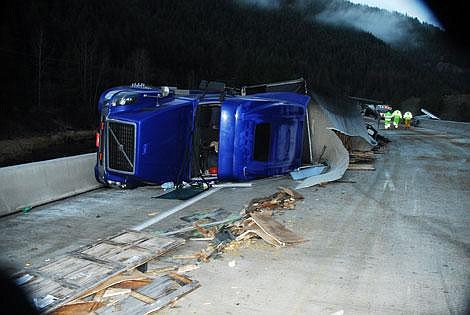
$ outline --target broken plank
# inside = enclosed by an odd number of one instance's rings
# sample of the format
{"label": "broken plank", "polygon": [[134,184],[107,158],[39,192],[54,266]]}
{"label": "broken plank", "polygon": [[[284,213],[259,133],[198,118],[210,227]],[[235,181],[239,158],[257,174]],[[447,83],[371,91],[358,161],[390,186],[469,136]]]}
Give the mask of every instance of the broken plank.
{"label": "broken plank", "polygon": [[119,295],[124,295],[129,294],[131,293],[131,289],[125,288],[107,288],[105,291],[104,295],[103,293],[103,298],[107,298],[112,297]]}
{"label": "broken plank", "polygon": [[279,189],[285,192],[295,199],[298,200],[302,200],[304,199],[303,195],[302,195],[296,191],[296,190],[284,187],[279,187]]}
{"label": "broken plank", "polygon": [[66,304],[55,310],[52,314],[55,315],[85,315],[102,306],[104,304],[103,303],[96,301],[78,301],[78,302]]}
{"label": "broken plank", "polygon": [[131,296],[123,300],[119,301],[119,305],[108,305],[96,310],[96,314],[100,314],[104,315],[109,314],[115,315],[120,314],[150,314],[156,312],[173,303],[190,292],[199,287],[199,283],[193,280],[188,284],[182,285],[165,275],[156,279],[150,284],[138,290],[131,292]]}
{"label": "broken plank", "polygon": [[178,274],[178,273],[173,272],[169,272],[167,275],[173,279],[181,283],[188,284],[192,282],[193,281],[189,278],[183,275]]}
{"label": "broken plank", "polygon": [[270,216],[260,213],[253,213],[250,218],[267,234],[277,240],[280,244],[284,245],[298,243],[306,241],[301,237],[300,237],[280,223],[276,221]]}
{"label": "broken plank", "polygon": [[151,304],[155,302],[156,301],[152,298],[146,295],[140,293],[136,291],[132,291],[129,295],[147,304]]}
{"label": "broken plank", "polygon": [[132,280],[145,280],[149,278],[149,276],[137,270],[133,269],[124,273],[116,275],[112,277],[107,279],[99,285],[92,288],[86,291],[82,292],[83,293],[78,298],[82,299],[93,294],[106,289],[122,282]]}
{"label": "broken plank", "polygon": [[186,285],[159,299],[153,304],[148,305],[142,308],[142,314],[150,314],[158,311],[175,302],[187,294],[191,292],[200,287],[199,282],[193,280],[190,284]]}
{"label": "broken plank", "polygon": [[256,236],[260,237],[262,239],[268,243],[276,247],[280,247],[283,245],[279,241],[272,237],[268,234],[263,231],[259,226],[255,225],[249,228],[249,229],[245,231],[236,238],[236,241],[239,241],[249,239]]}
{"label": "broken plank", "polygon": [[135,289],[144,286],[148,284],[153,280],[149,279],[143,279],[141,280],[126,280],[117,284],[113,285],[114,288],[126,288]]}
{"label": "broken plank", "polygon": [[375,171],[375,167],[371,164],[351,164],[348,166],[348,170],[363,171]]}

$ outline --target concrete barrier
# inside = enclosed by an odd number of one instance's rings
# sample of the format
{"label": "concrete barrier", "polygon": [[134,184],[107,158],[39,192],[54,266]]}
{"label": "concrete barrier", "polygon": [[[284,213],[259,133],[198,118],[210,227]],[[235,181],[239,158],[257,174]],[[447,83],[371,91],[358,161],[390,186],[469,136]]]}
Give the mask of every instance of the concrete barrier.
{"label": "concrete barrier", "polygon": [[0,168],[0,215],[4,215],[16,212],[27,207],[32,207],[95,189],[102,186],[95,181],[93,168],[96,160],[96,153],[87,154],[31,163]]}
{"label": "concrete barrier", "polygon": [[466,137],[470,137],[470,123],[450,121],[441,120],[423,119],[419,119],[418,122],[417,127],[419,127],[436,130],[441,132],[454,134]]}

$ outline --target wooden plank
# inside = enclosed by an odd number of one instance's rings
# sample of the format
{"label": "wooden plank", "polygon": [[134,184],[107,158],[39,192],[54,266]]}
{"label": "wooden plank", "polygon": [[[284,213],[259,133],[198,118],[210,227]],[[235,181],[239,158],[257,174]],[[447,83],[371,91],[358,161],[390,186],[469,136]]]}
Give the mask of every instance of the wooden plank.
{"label": "wooden plank", "polygon": [[154,299],[150,297],[135,291],[132,291],[129,295],[147,304],[151,304],[156,302],[155,301]]}
{"label": "wooden plank", "polygon": [[38,310],[41,311],[59,304],[63,300],[70,298],[73,296],[77,289],[64,284],[58,282],[52,279],[46,278],[34,271],[28,271],[28,274],[33,275],[32,279],[19,287],[24,290],[30,298]]}
{"label": "wooden plank", "polygon": [[140,293],[151,297],[156,300],[179,288],[181,285],[175,281],[167,275],[163,275],[156,279],[150,284],[141,288],[135,290]]}
{"label": "wooden plank", "polygon": [[117,284],[113,285],[113,287],[118,288],[127,288],[134,289],[139,288],[143,286],[147,285],[153,280],[149,279],[144,279],[146,280],[126,280]]}
{"label": "wooden plank", "polygon": [[93,310],[98,308],[102,306],[104,304],[103,303],[95,301],[79,301],[77,302],[64,305],[59,308],[52,313],[54,315],[85,315],[90,314]]}
{"label": "wooden plank", "polygon": [[95,311],[98,314],[105,315],[110,314],[114,315],[123,314],[150,314],[158,311],[175,302],[183,296],[194,290],[200,286],[198,282],[193,280],[189,283],[182,286],[172,279],[167,276],[162,276],[157,279],[151,284],[131,293],[131,297],[121,300],[118,305],[113,305],[105,306]]}
{"label": "wooden plank", "polygon": [[151,314],[160,310],[164,308],[169,305],[174,303],[182,297],[200,287],[199,282],[193,280],[190,284],[183,286],[162,298],[157,300],[155,303],[142,307],[137,314]]}
{"label": "wooden plank", "polygon": [[375,167],[371,164],[351,164],[348,166],[348,170],[361,171],[375,171]]}
{"label": "wooden plank", "polygon": [[255,225],[254,225],[252,226],[251,226],[236,238],[237,241],[243,240],[251,238],[255,236],[258,236],[268,243],[274,246],[278,247],[283,246],[283,244],[273,237],[263,231],[259,226]]}
{"label": "wooden plank", "polygon": [[104,299],[111,297],[113,297],[119,295],[128,295],[130,294],[132,290],[128,288],[107,288],[104,293],[103,296]]}
{"label": "wooden plank", "polygon": [[181,275],[177,273],[173,272],[169,272],[168,275],[168,276],[177,281],[181,283],[188,284],[192,282],[193,281],[189,278],[183,275]]}
{"label": "wooden plank", "polygon": [[117,284],[127,281],[134,280],[146,280],[150,278],[142,272],[135,270],[131,270],[114,276],[107,279],[99,285],[85,291],[80,294],[79,299],[83,299],[95,293],[99,292]]}
{"label": "wooden plank", "polygon": [[113,237],[109,238],[109,240],[115,243],[128,244],[135,244],[141,242],[150,238],[152,238],[152,235],[142,232],[133,231],[129,230],[126,230]]}
{"label": "wooden plank", "polygon": [[269,215],[261,213],[251,213],[251,219],[267,234],[278,241],[282,246],[289,244],[299,243],[306,241],[301,237],[300,237],[280,223],[276,221]]}
{"label": "wooden plank", "polygon": [[55,279],[62,283],[66,283],[78,288],[94,284],[97,281],[111,275],[116,272],[116,267],[111,265],[97,263],[97,262],[73,256],[65,256],[53,261],[53,262],[38,269],[38,271],[50,278]]}
{"label": "wooden plank", "polygon": [[165,237],[154,237],[152,238],[139,243],[138,246],[145,249],[152,250],[153,253],[159,255],[163,254],[175,248],[184,244],[185,244],[185,240],[183,239],[177,239]]}

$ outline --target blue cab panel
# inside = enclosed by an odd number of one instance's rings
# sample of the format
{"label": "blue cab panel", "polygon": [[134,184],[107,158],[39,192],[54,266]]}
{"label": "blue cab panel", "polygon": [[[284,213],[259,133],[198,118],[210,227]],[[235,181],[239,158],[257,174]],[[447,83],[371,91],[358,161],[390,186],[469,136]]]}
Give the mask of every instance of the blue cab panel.
{"label": "blue cab panel", "polygon": [[103,184],[122,187],[132,187],[148,184],[159,184],[169,181],[180,183],[202,175],[213,175],[216,171],[218,179],[241,181],[287,173],[301,165],[303,134],[306,108],[310,98],[302,94],[290,92],[261,93],[244,96],[224,91],[216,93],[199,90],[182,90],[166,87],[149,87],[141,85],[108,89],[102,94],[99,101],[100,121],[97,136],[97,160],[95,168],[96,179]]}

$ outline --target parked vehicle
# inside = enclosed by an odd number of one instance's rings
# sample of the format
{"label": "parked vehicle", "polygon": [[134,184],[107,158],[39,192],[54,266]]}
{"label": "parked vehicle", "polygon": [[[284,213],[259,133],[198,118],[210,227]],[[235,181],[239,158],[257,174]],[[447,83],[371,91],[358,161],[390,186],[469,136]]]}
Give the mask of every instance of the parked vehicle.
{"label": "parked vehicle", "polygon": [[141,84],[111,88],[101,95],[98,106],[100,114],[99,130],[96,135],[97,155],[95,174],[97,180],[106,185],[125,187],[133,187],[146,184],[159,184],[171,181],[177,184],[197,176],[216,175],[218,179],[240,181],[286,173],[300,166],[301,162],[305,114],[310,97],[301,92],[282,92],[284,87],[292,90],[292,86],[306,85],[302,78],[294,81],[245,87],[238,89],[227,88],[223,83],[204,82],[198,90],[182,90],[172,87],[154,87]]}

